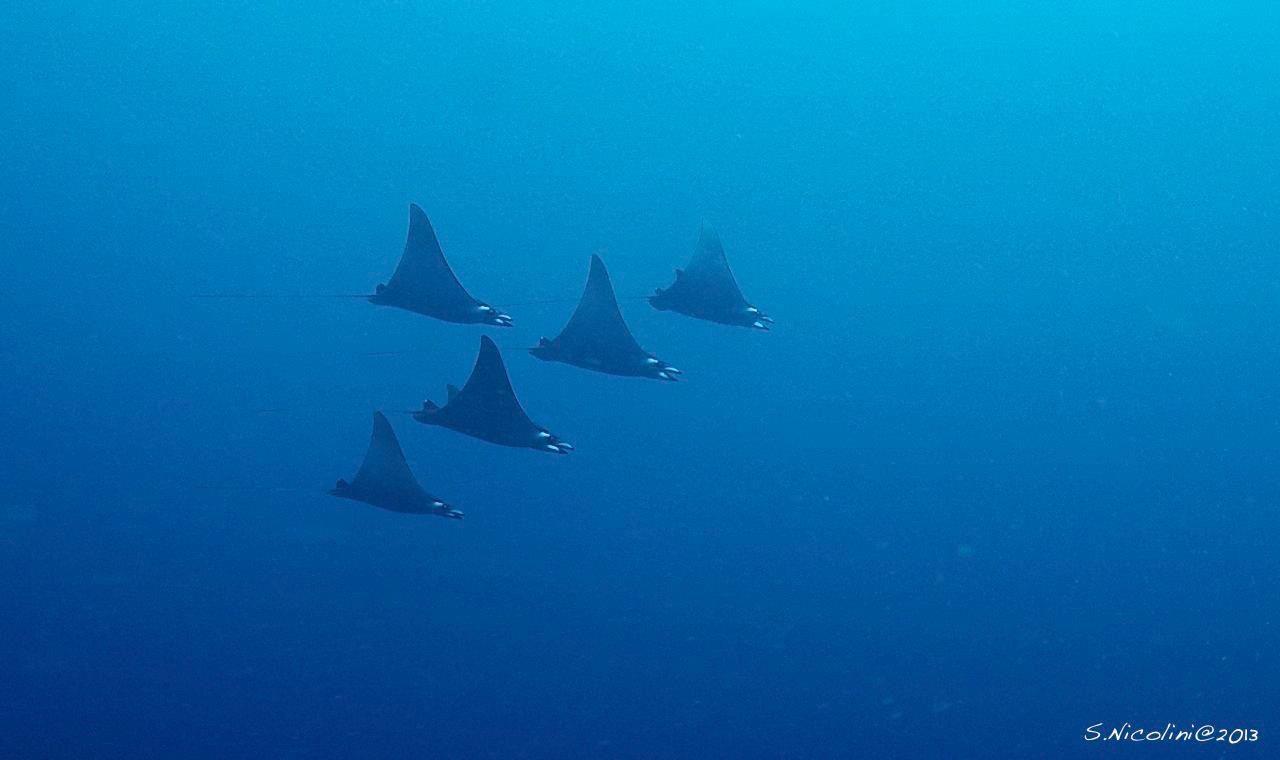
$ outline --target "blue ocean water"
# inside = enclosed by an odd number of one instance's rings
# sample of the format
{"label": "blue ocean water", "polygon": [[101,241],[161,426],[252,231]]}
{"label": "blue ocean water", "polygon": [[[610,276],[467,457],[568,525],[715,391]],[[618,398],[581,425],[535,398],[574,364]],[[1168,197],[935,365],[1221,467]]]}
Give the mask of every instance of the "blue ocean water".
{"label": "blue ocean water", "polygon": [[[1277,756],[1280,406],[1278,396],[1280,7],[1260,2],[585,3],[140,3],[57,1],[0,8],[0,756],[8,758],[884,758]],[[566,321],[596,250],[606,259],[639,342],[686,372],[680,385],[625,379],[539,362],[523,351]],[[467,377],[481,333],[498,340],[529,414],[578,446],[567,458],[497,447],[397,415]],[[466,287],[515,316],[511,331],[462,326],[326,295],[366,293],[390,274],[402,247],[409,201],[423,205]],[[702,223],[717,228],[746,295],[778,320],[768,334],[654,312],[641,300],[688,260]],[[388,513],[324,494],[360,463],[373,409],[387,411],[423,484],[468,512],[463,522]],[[1089,725],[1214,726],[1258,731],[1246,743],[1086,742]]]}

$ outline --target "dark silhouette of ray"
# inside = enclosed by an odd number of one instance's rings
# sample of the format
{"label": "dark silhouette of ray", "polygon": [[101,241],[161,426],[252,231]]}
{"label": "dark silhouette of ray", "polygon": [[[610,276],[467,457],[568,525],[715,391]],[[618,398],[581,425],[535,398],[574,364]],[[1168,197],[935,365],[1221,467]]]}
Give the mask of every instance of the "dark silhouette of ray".
{"label": "dark silhouette of ray", "polygon": [[467,383],[461,389],[447,385],[447,401],[443,408],[428,400],[424,402],[422,409],[414,414],[414,419],[424,424],[442,426],[487,441],[506,446],[528,448],[560,454],[568,453],[574,448],[529,419],[516,397],[498,348],[488,336],[481,336],[479,355]]}
{"label": "dark silhouette of ray", "polygon": [[622,317],[608,273],[599,256],[593,254],[587,284],[576,310],[566,326],[554,340],[540,339],[538,346],[529,350],[533,355],[546,361],[558,361],[602,373],[675,381],[681,371],[668,365],[640,347]]}
{"label": "dark silhouette of ray", "polygon": [[410,204],[410,224],[403,255],[390,281],[384,285],[378,285],[374,294],[368,298],[371,303],[396,307],[445,321],[468,324],[484,324],[507,327],[511,325],[511,318],[493,307],[472,297],[461,284],[447,262],[427,215],[418,205]]}
{"label": "dark silhouette of ray", "polygon": [[657,310],[677,312],[692,317],[724,324],[767,330],[773,320],[747,301],[743,295],[729,266],[721,243],[715,232],[705,227],[701,231],[697,247],[689,264],[684,270],[677,269],[675,282],[666,289],[659,288],[648,300]]}
{"label": "dark silhouette of ray", "polygon": [[382,413],[375,412],[373,418],[373,433],[363,463],[352,481],[339,480],[330,495],[350,499],[395,512],[418,514],[433,514],[460,520],[464,514],[426,493],[411,472],[391,425]]}

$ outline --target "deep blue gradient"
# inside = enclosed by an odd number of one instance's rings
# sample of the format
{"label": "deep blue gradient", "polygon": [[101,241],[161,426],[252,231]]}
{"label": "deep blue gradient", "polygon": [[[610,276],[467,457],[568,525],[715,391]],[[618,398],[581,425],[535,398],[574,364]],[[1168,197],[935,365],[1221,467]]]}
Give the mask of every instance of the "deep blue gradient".
{"label": "deep blue gradient", "polygon": [[[890,3],[527,3],[75,3],[8,3],[0,13],[0,729],[2,758],[685,758],[1277,756],[1278,744],[1280,326],[1280,10],[1274,2]],[[567,458],[493,446],[400,415],[465,379],[484,331],[324,294],[365,294],[389,276],[402,247],[410,200],[425,207],[460,278],[474,294],[512,312],[517,328],[494,331],[529,415],[579,447]],[[536,361],[522,350],[564,325],[596,250],[602,251],[640,344],[686,371],[680,385],[610,377]],[[655,312],[640,300],[689,258],[701,222],[717,227],[747,296],[779,320],[768,335]],[[424,486],[468,512],[464,522],[391,514],[324,495],[359,465],[374,408],[387,411]],[[1088,724],[1256,727],[1263,739],[1251,747],[1102,746],[1081,740]],[[277,298],[207,300],[205,293],[279,294]]]}

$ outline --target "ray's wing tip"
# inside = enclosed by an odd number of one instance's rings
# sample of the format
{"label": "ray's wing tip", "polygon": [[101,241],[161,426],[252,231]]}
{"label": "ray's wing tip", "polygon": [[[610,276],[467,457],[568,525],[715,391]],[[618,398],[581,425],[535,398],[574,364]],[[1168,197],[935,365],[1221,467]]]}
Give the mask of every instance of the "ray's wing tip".
{"label": "ray's wing tip", "polygon": [[587,292],[600,289],[606,285],[612,291],[612,281],[608,270],[602,258],[597,254],[592,253],[586,288]]}
{"label": "ray's wing tip", "polygon": [[428,215],[424,209],[419,205],[415,203],[410,203],[409,212],[409,221],[411,230],[430,231],[432,238],[436,235]]}

